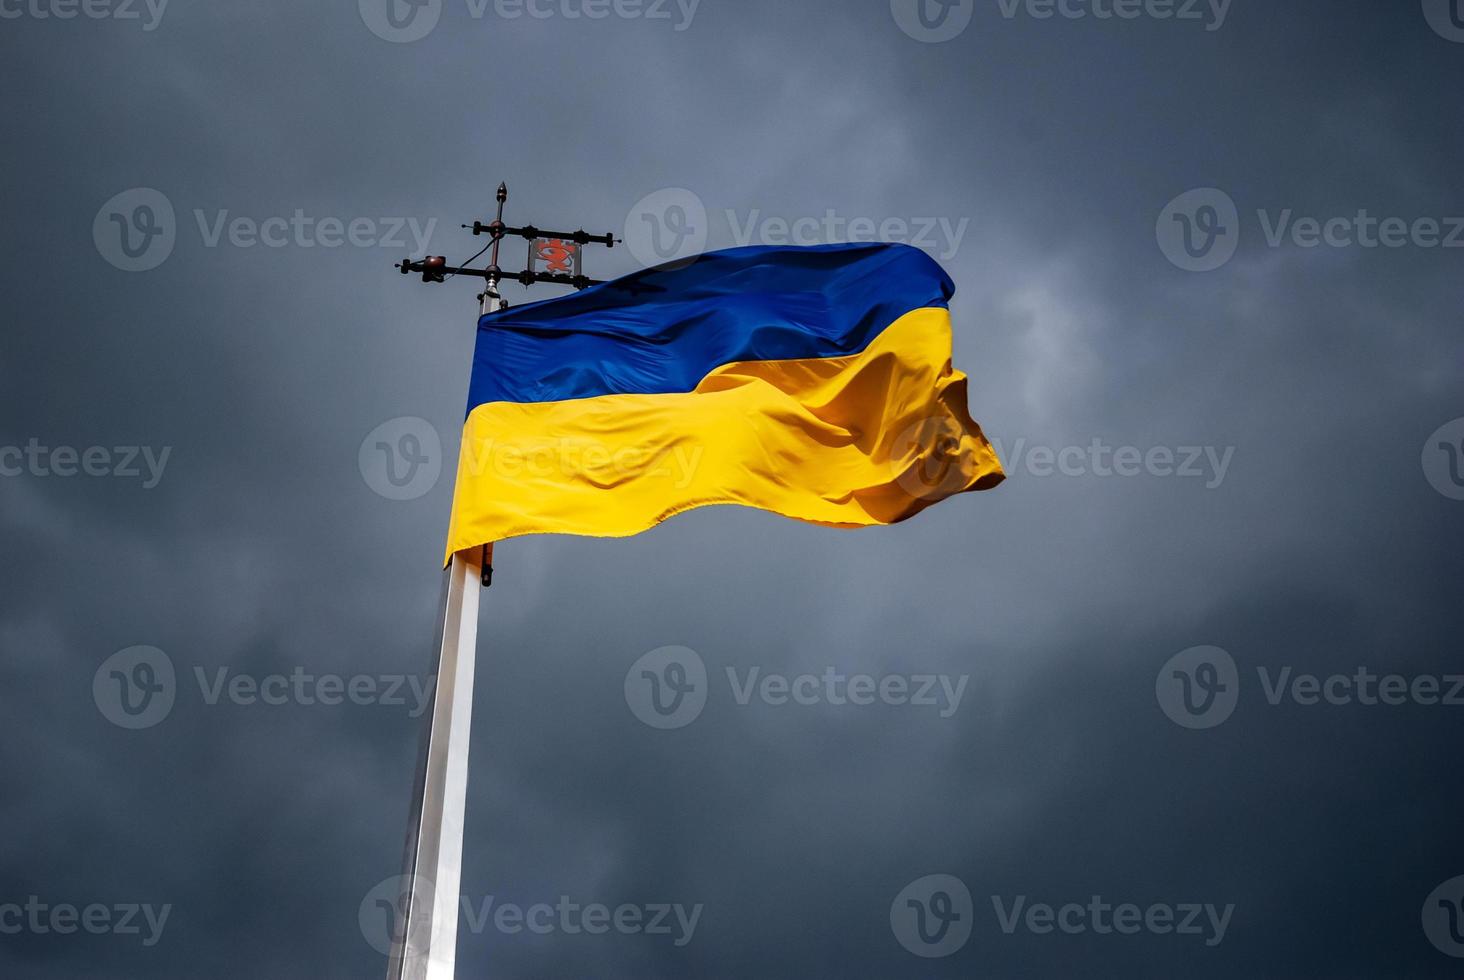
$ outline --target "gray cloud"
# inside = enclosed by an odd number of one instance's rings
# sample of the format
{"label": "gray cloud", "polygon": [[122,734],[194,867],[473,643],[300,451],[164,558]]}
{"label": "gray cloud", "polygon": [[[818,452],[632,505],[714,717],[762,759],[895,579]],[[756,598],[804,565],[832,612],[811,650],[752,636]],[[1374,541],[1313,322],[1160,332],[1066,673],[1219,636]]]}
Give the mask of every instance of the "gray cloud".
{"label": "gray cloud", "polygon": [[[470,286],[426,287],[389,269],[414,246],[208,246],[197,217],[436,221],[428,249],[464,259],[478,246],[457,224],[488,216],[497,180],[509,181],[511,218],[621,231],[634,203],[661,188],[688,188],[708,209],[709,248],[733,245],[734,217],[970,220],[954,256],[956,364],[972,376],[972,412],[1004,446],[1235,447],[1225,480],[1018,473],[996,492],[950,501],[897,528],[843,534],[736,509],[700,510],[629,541],[529,538],[500,547],[498,581],[484,599],[463,892],[476,902],[703,903],[694,938],[480,932],[460,937],[460,975],[653,977],[1048,976],[1444,976],[1455,967],[1419,927],[1424,898],[1463,869],[1453,707],[1268,704],[1257,672],[1459,674],[1459,504],[1433,491],[1418,464],[1428,434],[1462,414],[1459,253],[1446,249],[1268,248],[1256,214],[1461,216],[1457,101],[1464,48],[1437,35],[1418,9],[1235,3],[1220,31],[1174,21],[1002,18],[998,4],[977,4],[966,32],[935,45],[902,34],[886,4],[702,2],[686,30],[648,18],[473,17],[463,0],[445,0],[437,28],[412,44],[381,40],[352,5],[168,5],[154,31],[121,19],[16,17],[0,33],[15,95],[4,104],[6,339],[0,370],[0,445],[172,447],[156,488],[117,478],[0,476],[0,658],[3,851],[0,902],[172,905],[156,946],[129,935],[0,934],[0,969],[14,977],[364,976],[385,970],[358,927],[359,903],[398,868],[419,722],[387,705],[205,703],[192,670],[420,675],[428,666],[451,471],[421,498],[387,501],[357,471],[360,442],[383,421],[418,415],[454,450],[475,320]],[[892,706],[736,704],[724,672],[815,673],[970,675],[953,717]],[[1086,904],[1096,894],[1111,903],[1234,903],[1223,943],[1183,935],[1002,932],[991,900]],[[698,651],[713,685],[701,717],[674,732],[643,726],[623,700],[624,673],[641,654],[671,644]],[[90,693],[102,661],[134,644],[164,649],[182,678],[174,711],[155,727],[129,732],[107,722]],[[1171,199],[1202,186],[1227,191],[1243,222],[1237,255],[1215,273],[1181,272],[1157,246],[1154,222]],[[1156,673],[1178,651],[1208,643],[1233,655],[1241,688],[1233,717],[1208,731],[1179,728],[1155,703]],[[947,959],[916,959],[890,929],[890,904],[907,884],[932,873],[958,876],[973,896],[971,940]],[[139,186],[162,191],[178,214],[174,251],[152,271],[123,273],[97,252],[91,227],[104,201]],[[636,260],[622,247],[591,257],[592,275],[630,272]]]}

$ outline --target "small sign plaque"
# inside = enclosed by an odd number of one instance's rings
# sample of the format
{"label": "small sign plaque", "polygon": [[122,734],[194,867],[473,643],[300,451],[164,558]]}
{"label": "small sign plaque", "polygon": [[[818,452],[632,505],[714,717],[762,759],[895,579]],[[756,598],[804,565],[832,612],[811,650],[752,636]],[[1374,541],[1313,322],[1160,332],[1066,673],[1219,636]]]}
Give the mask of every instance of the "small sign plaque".
{"label": "small sign plaque", "polygon": [[530,241],[528,267],[530,271],[543,274],[581,275],[581,246],[572,240],[553,238],[535,238]]}

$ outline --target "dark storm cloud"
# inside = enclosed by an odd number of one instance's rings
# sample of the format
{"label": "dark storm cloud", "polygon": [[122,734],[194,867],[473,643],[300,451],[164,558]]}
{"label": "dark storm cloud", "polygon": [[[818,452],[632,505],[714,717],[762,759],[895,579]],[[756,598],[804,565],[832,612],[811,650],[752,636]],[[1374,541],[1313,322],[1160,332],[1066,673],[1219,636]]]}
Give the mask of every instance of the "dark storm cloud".
{"label": "dark storm cloud", "polygon": [[[1419,926],[1431,890],[1464,870],[1452,747],[1464,706],[1270,703],[1265,678],[1459,673],[1459,509],[1419,471],[1425,439],[1462,414],[1459,250],[1269,245],[1265,231],[1280,218],[1461,216],[1457,101],[1464,47],[1449,40],[1445,4],[1380,7],[1234,2],[1216,31],[1187,18],[1032,15],[1041,4],[978,3],[957,37],[926,44],[902,30],[887,3],[735,3],[617,5],[595,20],[585,2],[523,7],[441,0],[431,32],[400,44],[354,5],[135,5],[140,17],[59,17],[28,0],[4,20],[7,340],[0,362],[0,446],[170,448],[157,486],[118,476],[1,476],[4,830],[0,902],[171,906],[162,935],[0,934],[7,977],[367,976],[385,969],[357,922],[363,898],[398,869],[419,722],[404,705],[210,702],[196,676],[417,676],[427,670],[451,467],[414,500],[386,500],[362,478],[357,451],[375,427],[405,416],[426,419],[452,459],[473,335],[470,287],[426,287],[389,269],[419,247],[463,259],[478,246],[457,224],[488,216],[493,186],[509,181],[511,218],[623,232],[638,201],[679,188],[704,210],[708,248],[824,223],[936,220],[927,242],[956,279],[956,364],[972,376],[972,412],[1000,445],[1014,477],[996,492],[951,501],[898,528],[843,534],[737,509],[698,511],[632,540],[526,539],[503,546],[483,614],[463,890],[476,916],[485,902],[702,906],[691,938],[466,930],[459,940],[460,976],[1443,976],[1455,966]],[[739,701],[732,677],[821,675],[966,677],[960,709]],[[1221,942],[1189,934],[1042,933],[999,916],[1024,903],[1234,906]],[[631,663],[669,644],[694,649],[708,671],[707,705],[686,727],[660,732],[637,720],[623,693]],[[175,706],[152,728],[119,728],[93,700],[93,677],[108,656],[135,645],[162,649],[177,672]],[[1190,731],[1165,717],[1154,686],[1166,660],[1200,644],[1222,647],[1236,663],[1237,702],[1224,723]],[[889,910],[907,884],[936,873],[960,878],[971,894],[969,942],[947,958],[919,959],[901,947]],[[1160,249],[1155,223],[1171,200],[1206,187],[1235,202],[1240,247],[1216,272],[1183,272]],[[137,187],[159,190],[175,213],[173,251],[150,271],[123,272],[97,250],[92,226],[105,201]],[[1229,461],[1192,478],[1151,466],[1108,476],[1120,447]],[[592,275],[629,272],[637,256],[622,247],[590,257]]]}

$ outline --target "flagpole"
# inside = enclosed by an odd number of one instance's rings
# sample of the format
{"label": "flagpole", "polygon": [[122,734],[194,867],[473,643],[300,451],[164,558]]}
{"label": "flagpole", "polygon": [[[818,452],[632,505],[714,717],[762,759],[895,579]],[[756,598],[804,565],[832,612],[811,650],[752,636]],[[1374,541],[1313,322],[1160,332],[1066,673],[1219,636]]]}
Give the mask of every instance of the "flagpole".
{"label": "flagpole", "polygon": [[402,899],[398,906],[387,980],[452,980],[454,974],[462,858],[481,565],[474,554],[463,552],[454,555],[445,573],[444,595],[439,621],[437,678],[433,702],[423,737],[424,743],[407,846]]}
{"label": "flagpole", "polygon": [[[458,924],[480,588],[491,586],[493,549],[492,543],[454,553],[444,573],[443,594],[437,621],[436,685],[430,711],[425,719],[404,860],[403,885],[398,899],[386,980],[454,980]],[[443,256],[430,256],[422,261],[403,260],[398,267],[402,273],[420,272],[424,282],[439,282],[456,275],[481,276],[487,283],[480,299],[480,316],[507,308],[498,288],[504,275],[499,265],[501,239],[510,234],[530,241],[530,267],[507,277],[526,285],[545,282],[584,288],[597,282],[581,274],[578,249],[589,242],[614,247],[614,234],[590,235],[583,230],[552,233],[532,226],[508,227],[502,221],[508,190],[501,182],[497,192],[497,217],[489,226],[475,220],[472,232],[492,235],[490,264],[483,270],[450,267]],[[573,266],[537,269],[533,260],[540,241],[558,246],[560,258],[572,256]]]}
{"label": "flagpole", "polygon": [[[492,544],[455,553],[445,571],[444,589],[437,625],[437,676],[432,707],[426,723],[404,865],[404,907],[399,907],[387,972],[387,980],[454,980],[474,685],[480,589],[490,584],[492,572]],[[498,278],[489,277],[480,298],[480,315],[506,307],[498,291]],[[500,219],[507,189],[501,184],[498,198]],[[498,248],[495,240],[491,267],[496,268]]]}

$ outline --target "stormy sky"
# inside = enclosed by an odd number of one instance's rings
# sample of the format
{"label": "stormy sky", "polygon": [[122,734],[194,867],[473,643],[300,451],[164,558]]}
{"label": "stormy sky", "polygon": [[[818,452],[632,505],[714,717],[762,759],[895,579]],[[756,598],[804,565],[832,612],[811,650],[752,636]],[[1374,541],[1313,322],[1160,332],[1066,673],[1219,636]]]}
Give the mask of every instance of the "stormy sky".
{"label": "stormy sky", "polygon": [[[1464,10],[1459,1],[1027,0],[699,0],[331,0],[313,4],[2,0],[5,339],[0,356],[0,831],[0,975],[22,979],[383,976],[381,897],[399,872],[477,309],[467,280],[429,287],[390,268],[425,251],[464,260],[483,243],[457,226],[490,217],[495,186],[509,183],[508,220],[625,235],[623,246],[586,251],[586,272],[611,278],[689,248],[887,237],[926,248],[954,278],[955,365],[971,375],[971,405],[1011,474],[997,490],[952,499],[897,527],[840,532],[736,507],[697,510],[630,540],[536,537],[503,544],[482,612],[458,961],[460,978],[1427,977],[1457,975],[1464,949],[1464,867],[1458,749],[1464,726],[1464,501],[1464,188]],[[635,666],[652,652],[704,671],[699,714],[650,725]],[[515,304],[561,291],[510,286]],[[850,700],[856,674],[880,693]]]}

